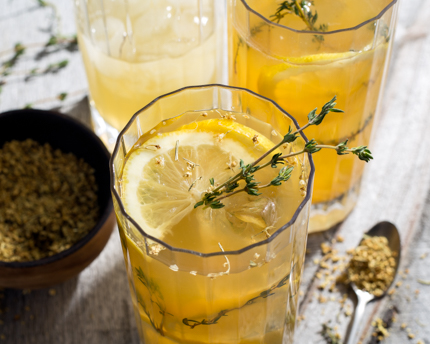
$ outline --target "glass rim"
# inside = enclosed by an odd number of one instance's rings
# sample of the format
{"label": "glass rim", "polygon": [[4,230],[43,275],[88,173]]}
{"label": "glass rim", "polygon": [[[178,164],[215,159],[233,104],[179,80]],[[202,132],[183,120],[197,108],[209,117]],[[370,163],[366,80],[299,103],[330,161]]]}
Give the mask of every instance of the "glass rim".
{"label": "glass rim", "polygon": [[355,26],[336,30],[323,32],[319,31],[299,30],[274,22],[259,13],[250,7],[247,3],[248,0],[239,0],[242,2],[246,9],[259,17],[264,20],[267,24],[276,26],[285,29],[287,29],[296,33],[300,33],[324,35],[328,35],[343,32],[349,31],[353,31],[358,29],[369,23],[379,19],[396,3],[399,1],[397,0],[393,0],[383,9],[375,16]]}
{"label": "glass rim", "polygon": [[[130,127],[140,113],[144,111],[158,101],[171,95],[188,90],[207,88],[225,88],[233,90],[244,91],[248,93],[271,103],[286,116],[291,119],[296,127],[300,128],[296,119],[283,109],[275,102],[248,89],[240,87],[236,87],[220,84],[208,84],[202,85],[187,86],[165,94],[156,98],[134,114],[119,134],[109,162],[110,178],[110,187],[112,195],[114,196],[118,203],[121,214],[123,216],[134,225],[137,230],[146,238],[158,243],[170,251],[185,253],[194,255],[205,258],[216,256],[234,255],[238,255],[257,247],[270,243],[281,233],[296,222],[298,216],[307,203],[311,201],[312,190],[315,171],[314,163],[310,153],[306,153],[308,157],[310,166],[310,170],[306,192],[306,196],[298,206],[290,220],[279,228],[268,238],[262,241],[257,242],[239,249],[231,251],[220,251],[207,253],[203,253],[198,251],[181,248],[169,245],[162,240],[147,234],[133,218],[126,212],[121,199],[115,187],[114,179],[116,178],[114,164],[114,160],[118,154],[121,142],[125,133]],[[306,143],[309,142],[306,136],[300,131],[300,135]]]}

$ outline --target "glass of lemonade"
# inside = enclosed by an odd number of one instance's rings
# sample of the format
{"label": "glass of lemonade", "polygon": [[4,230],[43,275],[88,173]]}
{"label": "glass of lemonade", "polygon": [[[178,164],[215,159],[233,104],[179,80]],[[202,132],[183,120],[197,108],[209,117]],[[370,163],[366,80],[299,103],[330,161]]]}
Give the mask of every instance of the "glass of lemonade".
{"label": "glass of lemonade", "polygon": [[79,44],[85,66],[89,87],[92,122],[96,132],[104,141],[108,148],[113,149],[118,133],[126,124],[132,115],[141,108],[142,104],[146,104],[160,95],[188,85],[220,82],[222,61],[222,27],[220,12],[224,11],[220,1],[214,0],[74,0]]}
{"label": "glass of lemonade", "polygon": [[[281,16],[274,16],[283,1],[276,0],[231,0],[228,8],[229,38],[229,79],[231,85],[245,87],[273,100],[295,116],[300,125],[306,124],[310,104],[319,107],[336,94],[338,106],[346,113],[331,116],[321,126],[314,126],[307,131],[307,135],[322,144],[336,144],[348,139],[351,146],[368,145],[373,124],[377,115],[391,50],[398,6],[397,0],[319,0],[294,2],[313,15],[318,14],[310,26],[316,31],[311,31],[303,19],[287,10],[280,11]],[[364,163],[351,155],[340,158],[334,150],[324,150],[314,157],[317,172],[314,185],[313,202],[309,232],[327,229],[343,220],[354,206],[358,195]]]}
{"label": "glass of lemonade", "polygon": [[[111,187],[139,334],[144,343],[249,343],[292,344],[297,306],[298,292],[304,259],[314,171],[312,159],[307,153],[288,158],[287,165],[294,167],[290,180],[279,186],[261,189],[262,195],[256,196],[239,193],[223,200],[225,208],[215,209],[195,206],[205,192],[215,185],[222,183],[238,172],[241,158],[248,165],[281,140],[290,127],[298,128],[297,122],[274,102],[245,89],[219,85],[187,87],[160,97],[135,114],[119,136],[111,160]],[[302,134],[297,140],[281,147],[282,152],[290,153],[302,150],[307,139]],[[262,182],[273,179],[280,169],[268,168],[256,172],[256,179]]]}

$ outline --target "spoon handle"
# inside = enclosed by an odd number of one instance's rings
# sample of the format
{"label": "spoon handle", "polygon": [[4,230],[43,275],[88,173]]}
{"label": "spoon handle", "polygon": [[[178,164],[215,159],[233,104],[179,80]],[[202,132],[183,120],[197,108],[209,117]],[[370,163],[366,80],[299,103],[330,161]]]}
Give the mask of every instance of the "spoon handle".
{"label": "spoon handle", "polygon": [[368,302],[373,299],[373,295],[370,294],[366,292],[364,292],[360,290],[356,290],[357,297],[358,301],[357,306],[354,313],[354,317],[350,333],[349,334],[347,344],[356,344],[357,342],[357,333],[364,315],[365,308]]}

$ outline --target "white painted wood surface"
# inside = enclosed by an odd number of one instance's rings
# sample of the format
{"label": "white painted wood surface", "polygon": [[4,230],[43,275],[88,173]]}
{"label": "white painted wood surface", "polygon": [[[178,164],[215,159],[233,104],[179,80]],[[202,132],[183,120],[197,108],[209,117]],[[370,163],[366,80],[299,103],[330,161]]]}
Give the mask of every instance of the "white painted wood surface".
{"label": "white painted wood surface", "polygon": [[[295,344],[325,343],[320,334],[322,323],[331,320],[343,338],[350,319],[342,313],[337,319],[340,307],[337,301],[319,303],[317,299],[321,293],[317,288],[320,282],[315,277],[318,267],[312,260],[321,256],[320,244],[340,233],[346,241],[335,245],[341,254],[358,243],[362,234],[376,222],[382,220],[392,221],[399,227],[403,243],[402,269],[409,268],[409,274],[392,298],[385,298],[368,306],[361,330],[363,343],[371,342],[371,320],[378,316],[383,316],[392,305],[401,310],[385,343],[416,343],[421,338],[426,344],[430,344],[430,286],[418,284],[417,279],[430,280],[430,256],[420,259],[422,253],[430,253],[430,134],[430,24],[430,0],[401,0],[398,24],[391,66],[382,105],[377,135],[371,146],[375,159],[368,165],[357,207],[344,223],[331,231],[310,236],[302,285],[303,296],[299,313],[306,318],[297,324]],[[13,344],[46,343],[138,344],[138,340],[118,234],[116,230],[102,254],[79,276],[70,281],[55,287],[56,295],[52,297],[47,289],[26,293],[16,290],[0,291],[0,342]],[[0,112],[23,107],[29,102],[39,109],[58,109],[88,123],[87,87],[84,70],[79,52],[55,51],[40,57],[42,46],[49,38],[51,30],[55,30],[55,19],[50,8],[40,8],[36,0],[1,0],[0,5],[0,63],[10,57],[13,45],[18,42],[31,46],[15,67],[13,75],[8,76],[0,94]],[[67,35],[75,33],[72,1],[53,1],[61,18],[61,33]],[[69,65],[56,74],[48,74],[25,81],[25,73],[36,67],[42,68],[65,59],[69,59]],[[404,321],[416,336],[412,341],[400,327]],[[339,299],[348,288],[334,293],[323,292],[323,296]],[[63,91],[70,95],[62,102],[55,97]],[[352,308],[355,299],[350,292],[346,303]],[[419,296],[413,292],[420,289]]]}

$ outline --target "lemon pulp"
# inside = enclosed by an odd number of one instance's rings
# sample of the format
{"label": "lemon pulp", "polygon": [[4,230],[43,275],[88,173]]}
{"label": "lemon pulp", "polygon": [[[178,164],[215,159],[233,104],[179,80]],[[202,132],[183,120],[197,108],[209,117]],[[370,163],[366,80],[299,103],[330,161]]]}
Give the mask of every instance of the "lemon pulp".
{"label": "lemon pulp", "polygon": [[[233,120],[212,118],[183,125],[174,130],[156,134],[142,142],[129,153],[122,175],[122,201],[127,212],[140,226],[146,233],[163,240],[173,246],[201,251],[218,251],[220,241],[226,250],[238,248],[266,238],[257,234],[267,228],[276,229],[285,224],[303,198],[298,196],[292,203],[289,199],[294,193],[298,193],[299,171],[293,173],[292,182],[288,182],[280,187],[272,187],[261,190],[262,195],[257,197],[249,195],[243,192],[223,200],[225,208],[215,210],[202,207],[195,209],[194,206],[211,187],[209,179],[214,178],[216,184],[221,184],[239,172],[239,160],[243,160],[245,164],[252,162],[273,146],[274,142],[253,129]],[[264,185],[277,175],[278,171],[269,167],[257,172],[256,179]]]}

